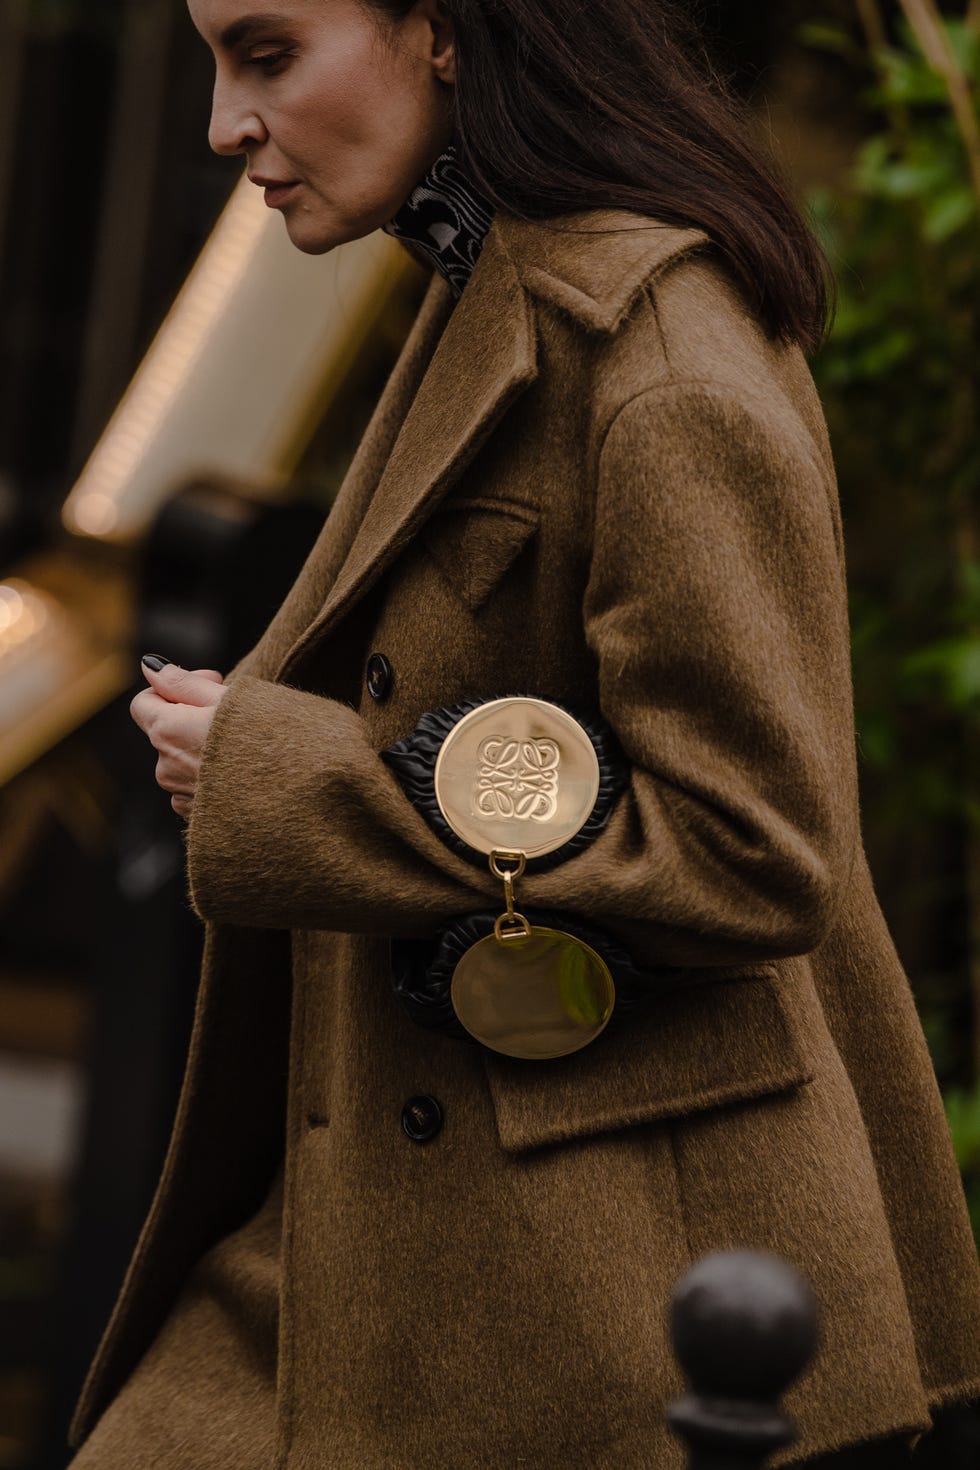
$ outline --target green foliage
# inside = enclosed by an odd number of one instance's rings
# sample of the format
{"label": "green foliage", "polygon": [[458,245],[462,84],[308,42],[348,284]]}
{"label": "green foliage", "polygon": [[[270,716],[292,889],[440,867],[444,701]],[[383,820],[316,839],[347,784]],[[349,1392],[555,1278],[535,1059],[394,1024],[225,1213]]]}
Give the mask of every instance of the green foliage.
{"label": "green foliage", "polygon": [[[925,955],[943,948],[942,964],[911,972],[927,1038],[940,1076],[976,1223],[980,1230],[980,1099],[969,1032],[980,998],[970,995],[971,958],[980,942],[980,916],[969,916],[964,855],[980,836],[980,212],[965,144],[942,77],[925,61],[909,25],[899,15],[891,44],[869,52],[862,30],[819,19],[799,29],[805,44],[833,54],[852,74],[865,131],[843,188],[814,190],[809,199],[812,219],[836,271],[840,300],[830,340],[812,366],[827,414],[838,472],[847,543],[855,695],[865,828],[899,853],[921,846],[960,858],[927,871],[913,865],[905,889],[888,894],[894,911],[921,924]],[[976,98],[980,89],[980,31],[950,17],[941,22]]]}
{"label": "green foliage", "polygon": [[946,1092],[944,1101],[956,1156],[965,1181],[975,1235],[980,1241],[980,1086],[971,1092],[955,1089]]}

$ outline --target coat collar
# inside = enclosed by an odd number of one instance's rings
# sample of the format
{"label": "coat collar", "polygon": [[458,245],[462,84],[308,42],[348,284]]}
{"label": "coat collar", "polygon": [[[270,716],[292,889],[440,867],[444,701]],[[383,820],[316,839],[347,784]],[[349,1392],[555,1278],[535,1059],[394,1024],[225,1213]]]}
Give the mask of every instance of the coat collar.
{"label": "coat collar", "polygon": [[541,222],[524,222],[503,214],[494,221],[523,287],[534,296],[564,311],[590,330],[607,333],[616,330],[649,280],[676,257],[709,243],[709,237],[702,229],[671,226],[629,210],[588,210]]}
{"label": "coat collar", "polygon": [[[465,289],[451,311],[351,543],[312,621],[292,631],[295,638],[274,677],[285,683],[300,660],[327,635],[378,580],[427,519],[509,409],[539,374],[534,297],[558,308],[592,331],[611,332],[624,317],[646,281],[673,257],[707,240],[703,232],[661,225],[628,211],[590,211],[531,224],[498,211]],[[323,585],[322,559],[334,557],[332,514],[300,577],[303,587]],[[433,276],[420,314],[440,318],[451,290],[440,276]],[[364,445],[338,497],[338,506],[351,500],[357,463],[371,462],[370,445]]]}

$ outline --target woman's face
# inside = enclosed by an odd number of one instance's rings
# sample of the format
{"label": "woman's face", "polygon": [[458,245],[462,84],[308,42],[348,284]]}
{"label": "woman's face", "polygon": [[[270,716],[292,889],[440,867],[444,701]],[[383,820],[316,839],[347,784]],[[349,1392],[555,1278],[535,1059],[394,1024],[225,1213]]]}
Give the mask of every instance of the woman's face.
{"label": "woman's face", "polygon": [[390,219],[451,138],[452,30],[442,0],[418,0],[403,20],[391,23],[361,0],[188,0],[192,21],[215,55],[216,72],[209,140],[216,153],[247,156],[249,176],[266,190],[266,203],[282,211],[292,244],[313,255],[372,232]]}

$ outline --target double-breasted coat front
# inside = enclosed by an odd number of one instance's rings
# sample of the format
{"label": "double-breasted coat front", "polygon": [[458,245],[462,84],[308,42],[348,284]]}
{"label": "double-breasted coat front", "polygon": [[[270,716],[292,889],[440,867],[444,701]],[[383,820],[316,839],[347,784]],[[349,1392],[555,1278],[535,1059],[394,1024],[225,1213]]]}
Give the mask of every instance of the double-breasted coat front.
{"label": "double-breasted coat front", "polygon": [[[802,1438],[777,1464],[847,1443],[929,1428],[931,1406],[980,1394],[980,1274],[942,1108],[911,993],[875,896],[861,838],[841,516],[825,422],[802,351],[768,340],[706,236],[617,210],[531,224],[499,212],[459,301],[436,275],[322,534],[279,614],[232,675],[209,730],[186,838],[191,904],[206,926],[203,974],[185,1081],[161,1182],[71,1427],[80,1446],[154,1338],[197,1258],[258,1208],[284,1150],[276,1470],[460,1470],[491,1465],[680,1470],[682,1451],[664,1425],[664,1405],[683,1387],[667,1346],[666,1309],[673,1282],[696,1257],[722,1246],[771,1249],[798,1265],[818,1293],[823,1331],[819,1357],[787,1397]],[[428,938],[451,917],[500,905],[499,883],[441,842],[379,754],[436,707],[517,692],[548,698],[611,725],[629,762],[629,782],[591,846],[521,884],[524,905],[582,916],[618,940],[651,975],[653,1002],[571,1057],[517,1061],[417,1026],[391,990],[391,938]],[[437,1098],[445,1121],[428,1143],[413,1142],[400,1124],[404,1103],[417,1094]],[[390,678],[365,679],[375,653],[386,656]]]}

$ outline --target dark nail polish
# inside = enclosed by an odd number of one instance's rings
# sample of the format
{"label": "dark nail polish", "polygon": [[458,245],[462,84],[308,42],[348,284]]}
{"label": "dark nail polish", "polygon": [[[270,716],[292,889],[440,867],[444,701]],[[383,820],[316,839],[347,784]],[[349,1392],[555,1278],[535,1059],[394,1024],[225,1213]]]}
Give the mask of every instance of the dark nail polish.
{"label": "dark nail polish", "polygon": [[159,655],[151,654],[144,654],[141,661],[154,671],[158,672],[171,661]]}

